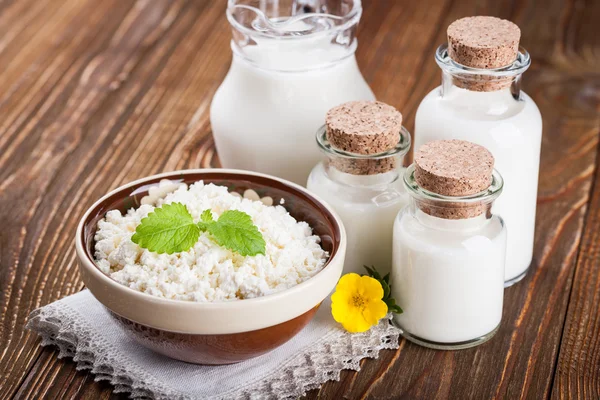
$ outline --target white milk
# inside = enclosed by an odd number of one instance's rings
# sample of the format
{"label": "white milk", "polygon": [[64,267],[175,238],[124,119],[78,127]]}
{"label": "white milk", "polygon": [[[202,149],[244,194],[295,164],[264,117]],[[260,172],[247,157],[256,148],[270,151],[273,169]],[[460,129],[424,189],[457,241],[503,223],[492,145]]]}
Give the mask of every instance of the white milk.
{"label": "white milk", "polygon": [[440,86],[425,96],[418,109],[415,122],[415,151],[424,143],[440,139],[460,139],[470,141],[483,146],[490,150],[495,158],[495,167],[501,174],[505,181],[503,193],[494,204],[493,212],[502,217],[506,224],[508,231],[507,254],[505,276],[508,285],[522,278],[532,261],[542,126],[541,115],[535,103],[522,91],[519,100],[514,99],[509,89],[490,92],[475,92],[449,85],[442,98]]}
{"label": "white milk", "polygon": [[348,241],[344,269],[344,273],[354,272],[361,274],[367,273],[363,265],[376,267],[378,271],[384,274],[390,271],[392,258],[392,236],[394,220],[400,209],[407,205],[407,195],[401,180],[397,175],[403,173],[403,169],[397,170],[376,176],[350,175],[331,168],[327,172],[323,163],[319,163],[310,174],[306,187],[325,200],[340,215],[345,227]]}
{"label": "white milk", "polygon": [[235,50],[230,70],[213,98],[210,115],[215,142],[221,163],[224,167],[252,170],[275,175],[304,185],[310,171],[320,158],[314,142],[314,133],[323,124],[326,112],[331,108],[344,102],[354,100],[374,100],[374,95],[359,71],[354,54],[356,43],[348,48],[332,43],[330,36],[257,40],[257,45],[244,47],[243,53]]}
{"label": "white milk", "polygon": [[451,347],[461,342],[480,342],[492,336],[500,323],[502,314],[506,232],[501,219],[495,216],[487,220],[485,215],[461,220],[451,220],[434,217],[417,210],[413,211],[408,206],[398,215],[394,227],[393,267],[391,277],[392,295],[404,312],[393,316],[394,320],[408,338],[430,347]]}

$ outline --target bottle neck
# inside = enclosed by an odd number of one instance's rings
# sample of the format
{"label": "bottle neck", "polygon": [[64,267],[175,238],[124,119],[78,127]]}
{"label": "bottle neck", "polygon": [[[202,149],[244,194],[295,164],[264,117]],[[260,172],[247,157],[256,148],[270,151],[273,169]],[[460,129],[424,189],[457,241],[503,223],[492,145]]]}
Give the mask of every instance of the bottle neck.
{"label": "bottle neck", "polygon": [[232,27],[232,39],[231,46],[235,57],[261,69],[283,72],[300,72],[333,66],[353,56],[357,46],[356,30],[362,11],[360,0],[347,0],[336,6],[325,0],[297,1],[263,0],[259,2],[252,0],[229,0],[226,15]]}
{"label": "bottle neck", "polygon": [[528,69],[531,63],[529,55],[525,49],[520,48],[516,59],[512,64],[502,68],[490,69],[471,68],[458,64],[449,56],[447,43],[436,49],[435,59],[442,72],[441,98],[450,100],[452,104],[462,111],[477,114],[483,113],[491,117],[501,115],[507,112],[514,112],[522,105],[521,92],[522,74]]}
{"label": "bottle neck", "polygon": [[[492,216],[491,209],[492,203],[476,205],[468,205],[456,203],[454,205],[433,200],[422,200],[411,196],[409,201],[408,212],[421,224],[429,228],[438,230],[465,231],[465,232],[479,229],[488,223]],[[462,218],[453,219],[447,217],[454,215],[461,215]]]}
{"label": "bottle neck", "polygon": [[452,229],[456,228],[475,229],[483,224],[492,217],[491,209],[494,201],[501,194],[503,187],[503,179],[496,169],[492,173],[492,180],[490,186],[482,192],[464,196],[445,196],[431,192],[420,186],[415,177],[415,163],[406,169],[404,176],[404,186],[410,195],[409,210],[422,224],[438,229]]}
{"label": "bottle neck", "polygon": [[460,73],[452,72],[442,69],[442,78],[441,93],[442,97],[457,97],[461,95],[476,96],[484,101],[487,99],[492,100],[502,99],[513,102],[520,99],[521,90],[522,74],[518,74],[510,77],[496,77],[492,75],[487,75],[484,73],[476,75],[461,75]]}
{"label": "bottle neck", "polygon": [[330,159],[325,162],[325,173],[327,174],[328,178],[337,183],[348,186],[360,188],[362,187],[367,188],[386,186],[398,180],[400,173],[398,167],[385,172],[366,175],[357,174],[353,174],[345,172],[343,167],[330,158]]}
{"label": "bottle neck", "polygon": [[[453,109],[457,114],[465,118],[486,119],[499,119],[509,117],[519,112],[524,107],[524,103],[521,98],[521,75],[515,76],[510,78],[510,84],[498,89],[487,91],[478,91],[468,87],[461,78],[452,73],[442,70],[442,83],[440,91],[440,96],[444,103]],[[473,84],[475,77],[470,77]]]}
{"label": "bottle neck", "polygon": [[325,172],[332,181],[348,186],[361,187],[379,187],[390,184],[399,178],[405,156],[410,149],[411,141],[410,133],[405,128],[401,126],[399,140],[395,147],[383,153],[371,154],[357,154],[344,151],[332,145],[328,140],[326,127],[322,126],[317,130],[316,137],[317,145],[326,158],[324,162]]}

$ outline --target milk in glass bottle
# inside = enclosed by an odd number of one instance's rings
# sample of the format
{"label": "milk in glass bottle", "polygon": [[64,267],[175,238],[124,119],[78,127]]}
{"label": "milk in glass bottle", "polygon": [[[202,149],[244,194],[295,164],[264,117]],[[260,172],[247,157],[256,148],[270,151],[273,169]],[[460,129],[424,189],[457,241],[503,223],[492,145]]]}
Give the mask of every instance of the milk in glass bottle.
{"label": "milk in glass bottle", "polygon": [[390,271],[392,254],[392,229],[394,220],[399,210],[406,205],[408,199],[401,180],[403,159],[410,148],[410,134],[402,125],[402,115],[393,107],[378,101],[352,101],[333,108],[327,113],[325,126],[317,132],[317,145],[325,156],[324,161],[316,165],[309,176],[307,188],[327,201],[340,216],[344,224],[348,240],[344,272],[365,273],[364,265],[374,266],[384,274]]}
{"label": "milk in glass bottle", "polygon": [[263,0],[229,0],[226,14],[232,27],[233,37],[231,44],[233,58],[229,72],[214,96],[211,107],[210,118],[216,146],[223,167],[252,170],[270,174],[304,184],[311,169],[319,159],[319,154],[314,145],[314,132],[321,126],[327,110],[335,105],[352,100],[371,100],[375,98],[360,72],[354,55],[357,45],[355,33],[362,11],[360,0],[299,0],[295,1]]}
{"label": "milk in glass bottle", "polygon": [[404,182],[410,198],[409,205],[399,213],[394,225],[393,244],[393,262],[390,282],[392,295],[404,312],[394,315],[394,321],[407,339],[424,346],[439,349],[461,349],[478,345],[491,338],[497,330],[502,318],[507,230],[501,218],[491,212],[492,204],[502,192],[503,181],[501,175],[493,169],[494,159],[490,152],[483,147],[470,142],[457,140],[442,140],[426,143],[416,152],[414,164],[405,171]]}
{"label": "milk in glass bottle", "polygon": [[504,191],[494,206],[494,211],[505,220],[508,232],[507,256],[504,285],[508,286],[523,278],[531,264],[533,253],[535,216],[542,131],[542,120],[537,106],[529,96],[520,90],[522,75],[530,65],[530,56],[523,48],[519,48],[520,30],[513,22],[492,17],[477,16],[460,19],[450,25],[447,32],[449,44],[440,46],[436,51],[435,58],[442,71],[442,85],[435,89],[424,98],[417,111],[415,125],[415,150],[419,149],[424,143],[439,139],[463,139],[482,145],[491,151],[496,161],[496,167],[505,180]]}

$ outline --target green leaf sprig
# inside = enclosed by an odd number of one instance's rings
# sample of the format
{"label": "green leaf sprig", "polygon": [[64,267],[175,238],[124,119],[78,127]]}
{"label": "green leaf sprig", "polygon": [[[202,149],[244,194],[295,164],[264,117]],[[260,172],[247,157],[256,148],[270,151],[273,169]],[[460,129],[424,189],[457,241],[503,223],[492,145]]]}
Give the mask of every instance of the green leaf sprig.
{"label": "green leaf sprig", "polygon": [[218,219],[214,220],[210,209],[204,210],[199,223],[194,223],[193,219],[186,206],[180,203],[170,203],[157,208],[146,217],[142,219],[131,239],[135,243],[141,247],[160,254],[164,253],[171,254],[190,250],[199,239],[201,232],[207,231],[216,243],[243,256],[254,256],[258,254],[265,254],[266,243],[261,233],[253,223],[251,218],[247,213],[236,210],[229,210],[222,213]]}
{"label": "green leaf sprig", "polygon": [[403,313],[403,310],[396,304],[395,300],[391,295],[391,286],[389,283],[389,273],[382,277],[379,273],[374,266],[369,267],[364,264],[364,267],[367,271],[367,275],[377,280],[382,286],[384,293],[384,295],[382,299],[386,304],[388,306],[388,310],[394,313],[399,314]]}

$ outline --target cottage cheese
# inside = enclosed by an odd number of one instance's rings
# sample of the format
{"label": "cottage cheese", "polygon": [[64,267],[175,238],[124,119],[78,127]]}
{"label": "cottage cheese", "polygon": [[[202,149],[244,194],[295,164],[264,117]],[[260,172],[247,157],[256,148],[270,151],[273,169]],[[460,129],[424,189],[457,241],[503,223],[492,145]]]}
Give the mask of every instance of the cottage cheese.
{"label": "cottage cheese", "polygon": [[[96,262],[101,271],[116,281],[133,289],[159,297],[200,302],[210,302],[252,298],[267,295],[290,288],[312,277],[324,267],[328,254],[319,246],[320,238],[312,234],[312,230],[306,222],[298,222],[281,206],[267,206],[262,202],[230,194],[226,187],[199,182],[190,185],[168,186],[172,193],[160,193],[161,197],[153,196],[136,209],[130,209],[124,214],[117,210],[109,211],[104,219],[99,222],[95,238],[95,254]],[[205,209],[211,209],[216,220],[226,210],[238,210],[247,213],[261,232],[266,243],[266,254],[246,257],[237,254],[216,244],[207,232],[202,233],[198,242],[188,251],[169,255],[154,253],[140,247],[130,240],[139,222],[157,207],[172,202],[185,204],[196,223]],[[161,190],[166,189],[168,185],[163,184]]]}

